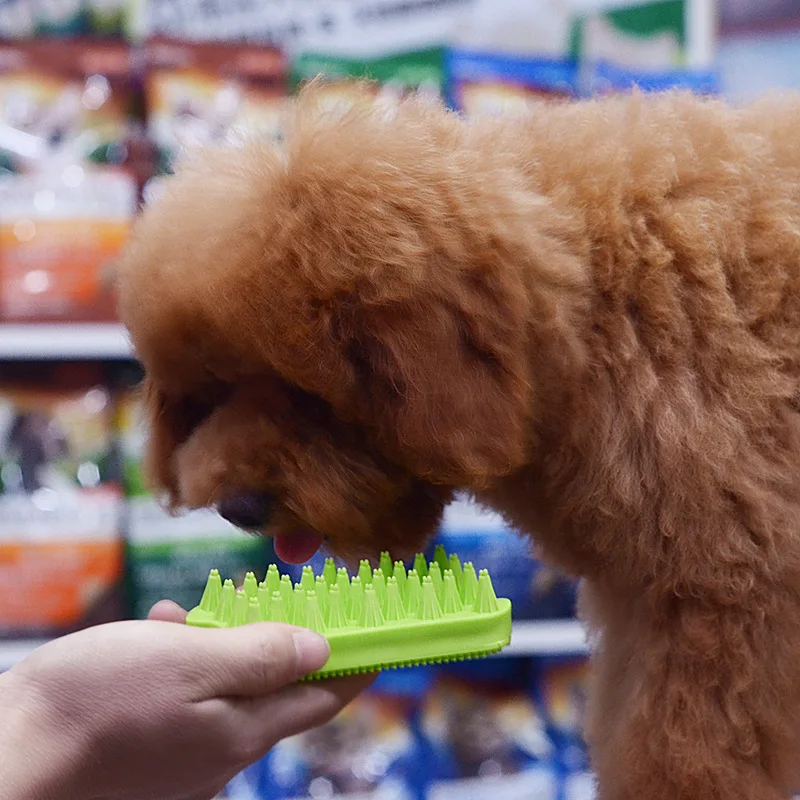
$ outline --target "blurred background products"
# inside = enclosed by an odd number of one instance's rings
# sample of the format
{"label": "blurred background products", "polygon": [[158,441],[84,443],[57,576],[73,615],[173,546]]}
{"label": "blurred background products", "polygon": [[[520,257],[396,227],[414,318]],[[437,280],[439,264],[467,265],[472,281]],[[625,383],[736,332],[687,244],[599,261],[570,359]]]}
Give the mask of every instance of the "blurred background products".
{"label": "blurred background products", "polygon": [[156,39],[145,48],[145,90],[148,133],[157,151],[157,164],[160,172],[169,172],[172,158],[182,150],[232,141],[236,130],[259,134],[271,139],[279,139],[280,122],[287,93],[286,61],[283,53],[277,48],[218,43],[190,43]]}
{"label": "blurred background products", "polygon": [[113,320],[116,302],[105,274],[126,238],[137,204],[136,180],[126,167],[133,126],[131,115],[134,98],[131,49],[121,43],[93,43],[88,45],[59,39],[18,42],[0,46],[0,319],[19,321],[66,320]]}
{"label": "blurred background products", "polygon": [[712,55],[714,44],[707,26],[697,24],[705,9],[699,6],[695,14],[687,13],[688,5],[680,0],[661,0],[657,2],[594,11],[580,18],[576,32],[585,85],[590,92],[603,93],[628,90],[634,86],[646,91],[681,88],[710,95],[718,90],[717,74],[713,69]]}
{"label": "blurred background products", "polygon": [[96,369],[77,366],[73,368],[25,369],[5,371],[0,394],[0,636],[55,635],[84,625],[118,618],[124,611],[122,599],[123,554],[118,522],[121,504],[121,489],[115,464],[112,429],[112,398]]}
{"label": "blurred background products", "polygon": [[[252,569],[261,578],[274,555],[269,541],[241,534],[209,510],[174,516],[148,490],[142,468],[145,434],[137,368],[114,315],[113,266],[140,205],[159,191],[181,153],[254,135],[280,142],[284,105],[305,83],[320,76],[323,102],[337,108],[352,102],[347,80],[368,77],[380,102],[392,103],[413,91],[444,102],[466,115],[537,113],[543,104],[608,93],[673,88],[747,101],[771,88],[800,89],[800,4],[792,0],[210,0],[0,0],[0,671],[27,653],[36,641],[100,621],[143,616],[162,597],[195,606],[211,566],[240,577]],[[589,800],[595,793],[582,735],[587,674],[584,632],[575,618],[576,584],[537,561],[529,543],[499,519],[461,498],[448,509],[436,542],[491,571],[497,592],[514,601],[514,635],[507,653],[485,661],[389,672],[332,724],[285,741],[229,784],[225,797],[252,800],[440,800],[455,792],[464,800]]]}
{"label": "blurred background products", "polygon": [[283,800],[302,797],[359,798],[373,797],[397,800],[416,800],[424,789],[426,779],[421,769],[425,757],[422,741],[418,733],[418,719],[424,695],[430,683],[428,671],[419,668],[402,672],[386,673],[379,678],[376,684],[330,723],[279,743],[254,771],[252,782],[258,789],[259,796]]}
{"label": "blurred background products", "polygon": [[128,613],[135,618],[145,618],[150,608],[161,599],[170,599],[187,609],[195,606],[204,589],[211,564],[240,585],[248,571],[257,571],[261,580],[272,557],[270,540],[242,533],[210,510],[199,510],[177,515],[170,514],[149,490],[141,467],[146,435],[142,399],[136,390],[119,393],[115,426],[123,485],[126,501],[119,525],[125,536]]}

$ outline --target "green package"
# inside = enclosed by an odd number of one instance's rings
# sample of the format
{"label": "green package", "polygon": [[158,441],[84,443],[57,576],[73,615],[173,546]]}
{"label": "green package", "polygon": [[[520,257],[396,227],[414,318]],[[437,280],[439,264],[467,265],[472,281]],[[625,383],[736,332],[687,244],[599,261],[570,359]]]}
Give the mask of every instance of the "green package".
{"label": "green package", "polygon": [[130,39],[133,37],[132,26],[137,7],[135,0],[88,0],[86,14],[89,30],[93,36],[124,38]]}
{"label": "green package", "polygon": [[303,53],[294,58],[290,66],[290,87],[293,92],[306,82],[320,76],[330,83],[338,83],[355,78],[369,79],[380,85],[396,88],[400,93],[421,90],[441,97],[444,93],[445,79],[445,50],[439,46],[421,50],[397,53],[371,59],[364,59],[310,52]]}
{"label": "green package", "polygon": [[126,549],[126,588],[129,616],[144,618],[154,603],[167,598],[188,609],[192,607],[205,586],[211,566],[218,567],[240,583],[248,572],[261,568],[272,559],[271,540],[242,533],[210,510],[197,510],[175,515],[169,514],[148,490],[142,468],[142,458],[146,442],[146,428],[143,403],[135,392],[120,401],[117,423],[127,499],[124,526]]}

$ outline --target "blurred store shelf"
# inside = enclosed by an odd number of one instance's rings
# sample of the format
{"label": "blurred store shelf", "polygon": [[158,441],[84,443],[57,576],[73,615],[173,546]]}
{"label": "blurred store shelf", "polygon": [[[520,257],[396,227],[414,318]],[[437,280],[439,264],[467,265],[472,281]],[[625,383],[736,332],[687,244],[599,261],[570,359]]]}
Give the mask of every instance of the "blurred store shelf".
{"label": "blurred store shelf", "polygon": [[13,641],[0,641],[0,672],[6,671],[24,658],[31,652],[38,647],[44,644],[48,640],[15,640]]}
{"label": "blurred store shelf", "polygon": [[499,655],[510,657],[515,656],[538,655],[556,656],[561,655],[581,655],[589,653],[585,630],[582,624],[576,620],[554,620],[552,621],[518,621],[513,624],[511,645]]}
{"label": "blurred store shelf", "polygon": [[[499,655],[509,657],[532,656],[582,655],[588,653],[584,629],[579,622],[572,620],[549,621],[515,622],[512,635],[512,643]],[[32,651],[43,644],[45,640],[15,640],[13,641],[0,641],[0,672],[8,670]]]}
{"label": "blurred store shelf", "polygon": [[116,360],[132,358],[132,348],[126,331],[123,326],[116,324],[76,324],[0,324],[0,359],[17,361],[34,359],[49,360],[85,359],[90,360]]}

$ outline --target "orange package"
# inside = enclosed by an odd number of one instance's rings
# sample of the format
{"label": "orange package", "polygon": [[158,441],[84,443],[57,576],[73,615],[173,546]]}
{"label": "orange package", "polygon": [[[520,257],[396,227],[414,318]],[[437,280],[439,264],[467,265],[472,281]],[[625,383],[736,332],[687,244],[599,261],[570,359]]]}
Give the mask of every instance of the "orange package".
{"label": "orange package", "polygon": [[239,44],[177,42],[166,40],[153,40],[147,47],[146,88],[149,132],[158,149],[160,172],[169,172],[172,159],[181,150],[224,141],[242,133],[255,133],[274,139],[279,138],[282,117],[288,92],[288,73],[286,60],[280,49]]}
{"label": "orange package", "polygon": [[137,179],[128,169],[133,141],[131,118],[131,60],[129,50],[123,45],[54,40],[49,41],[0,44],[0,112],[5,134],[0,142],[0,318],[6,321],[112,321],[115,316],[115,303],[105,271],[122,247],[137,206]]}
{"label": "orange package", "polygon": [[123,166],[127,158],[126,145],[132,131],[133,93],[131,51],[122,43],[51,39],[0,43],[0,115],[5,129],[0,144],[0,172],[25,173],[42,171],[52,165],[62,166],[68,163]]}
{"label": "orange package", "polygon": [[97,386],[50,389],[24,387],[0,390],[0,636],[56,634],[119,616],[122,610],[121,586],[123,565],[123,545],[120,533],[121,494],[111,432],[112,401],[107,389]]}
{"label": "orange package", "polygon": [[66,169],[61,176],[31,174],[8,176],[0,181],[0,315],[6,321],[111,321],[115,319],[115,300],[110,279],[111,267],[126,239],[137,205],[136,185],[128,175],[115,171],[85,172],[74,164],[74,171]]}

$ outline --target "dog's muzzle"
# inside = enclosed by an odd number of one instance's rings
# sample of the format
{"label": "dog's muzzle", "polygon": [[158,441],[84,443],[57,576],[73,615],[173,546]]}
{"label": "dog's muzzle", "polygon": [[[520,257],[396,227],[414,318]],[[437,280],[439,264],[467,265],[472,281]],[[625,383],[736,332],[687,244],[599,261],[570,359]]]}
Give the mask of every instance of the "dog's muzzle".
{"label": "dog's muzzle", "polygon": [[254,530],[262,528],[268,524],[270,520],[273,502],[271,497],[265,493],[244,492],[239,494],[233,494],[221,500],[217,506],[217,511],[222,517],[235,526],[247,530]]}

